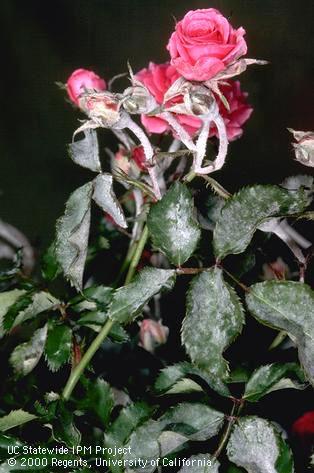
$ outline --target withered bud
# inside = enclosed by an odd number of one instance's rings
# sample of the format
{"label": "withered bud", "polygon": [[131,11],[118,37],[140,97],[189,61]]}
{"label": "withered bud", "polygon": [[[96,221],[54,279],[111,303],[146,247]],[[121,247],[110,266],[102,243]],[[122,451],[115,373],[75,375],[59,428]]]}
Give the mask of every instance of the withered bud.
{"label": "withered bud", "polygon": [[212,112],[216,104],[216,102],[210,90],[202,86],[192,86],[189,90],[184,96],[184,101],[187,108],[192,114],[198,116],[203,115],[207,115]]}
{"label": "withered bud", "polygon": [[128,113],[133,114],[137,114],[148,113],[152,111],[156,106],[156,101],[145,87],[140,86],[136,85],[128,88],[124,91],[123,96],[122,103],[124,108]]}
{"label": "withered bud", "polygon": [[119,101],[115,96],[115,95],[109,92],[94,92],[86,91],[79,99],[79,107],[87,114],[89,118],[99,122],[100,126],[108,127],[110,128],[118,122],[120,118],[120,105]]}
{"label": "withered bud", "polygon": [[297,143],[292,143],[293,147],[294,147],[296,160],[302,164],[309,167],[314,167],[314,132],[310,132],[298,131],[288,128],[288,129],[293,135]]}

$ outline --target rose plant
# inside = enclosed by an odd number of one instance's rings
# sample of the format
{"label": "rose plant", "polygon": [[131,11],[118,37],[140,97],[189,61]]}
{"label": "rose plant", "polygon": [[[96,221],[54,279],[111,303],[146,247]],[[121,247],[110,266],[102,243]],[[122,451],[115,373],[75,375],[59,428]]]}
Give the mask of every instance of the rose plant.
{"label": "rose plant", "polygon": [[[130,83],[123,91],[113,91],[116,81],[106,81],[91,70],[77,69],[66,82],[68,97],[80,115],[80,123],[68,148],[71,159],[94,175],[85,184],[72,192],[56,225],[56,239],[42,257],[41,275],[25,272],[22,254],[0,273],[0,312],[2,348],[8,359],[7,376],[3,383],[3,406],[0,420],[2,471],[89,471],[134,472],[175,471],[197,473],[213,472],[288,473],[295,471],[293,456],[284,430],[276,423],[260,415],[256,405],[263,398],[283,389],[305,390],[314,385],[314,292],[306,282],[311,260],[311,244],[291,224],[312,217],[313,178],[302,173],[276,185],[255,184],[243,188],[233,195],[211,175],[224,166],[230,142],[240,137],[253,109],[236,78],[250,65],[266,62],[244,58],[247,52],[244,28],[234,29],[222,14],[213,8],[188,12],[176,25],[168,43],[169,63],[153,64],[135,73],[129,68]],[[246,322],[253,320],[256,338],[265,325],[274,336],[264,364],[232,358],[232,346],[247,343]],[[310,166],[312,132],[294,132],[297,160]],[[118,140],[115,151],[100,149],[97,133],[109,128]],[[270,261],[266,247],[268,240],[278,238],[289,256]],[[282,348],[290,342],[292,359],[285,359]],[[37,449],[34,454],[22,454],[28,441]],[[205,188],[206,202],[199,202],[198,190]],[[173,304],[173,293],[181,301],[178,309]],[[98,259],[102,271],[92,271]],[[300,420],[293,430],[304,428]],[[183,294],[186,314],[182,318]],[[180,331],[182,347],[177,346]],[[53,374],[46,374],[46,365]],[[40,447],[45,449],[45,461]]]}

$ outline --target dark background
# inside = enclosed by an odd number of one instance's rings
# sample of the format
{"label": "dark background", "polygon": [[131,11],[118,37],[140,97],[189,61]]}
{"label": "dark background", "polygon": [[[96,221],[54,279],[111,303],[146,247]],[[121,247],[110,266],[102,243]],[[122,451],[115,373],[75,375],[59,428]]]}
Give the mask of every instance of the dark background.
{"label": "dark background", "polygon": [[313,77],[314,51],[313,44],[314,1],[310,0],[293,1],[281,0],[223,0],[219,1],[177,0],[85,0],[33,1],[3,0],[2,7],[1,45],[2,57],[0,168],[0,217],[24,231],[36,246],[44,246],[53,236],[55,219],[62,213],[64,204],[70,192],[89,178],[88,171],[82,171],[69,160],[65,147],[77,125],[77,114],[65,100],[65,93],[55,85],[55,81],[65,82],[73,70],[79,67],[90,68],[107,79],[125,70],[129,59],[135,72],[150,61],[163,62],[169,58],[165,46],[174,26],[174,17],[180,19],[188,9],[216,7],[229,18],[234,27],[244,26],[247,32],[246,38],[249,49],[249,57],[268,59],[271,65],[263,67],[252,66],[242,77],[243,89],[249,91],[254,113],[246,127],[244,137],[230,147],[229,159],[221,178],[231,191],[246,183],[261,182],[278,182],[291,173],[312,171],[294,162],[287,127],[305,130],[314,129],[314,102]]}

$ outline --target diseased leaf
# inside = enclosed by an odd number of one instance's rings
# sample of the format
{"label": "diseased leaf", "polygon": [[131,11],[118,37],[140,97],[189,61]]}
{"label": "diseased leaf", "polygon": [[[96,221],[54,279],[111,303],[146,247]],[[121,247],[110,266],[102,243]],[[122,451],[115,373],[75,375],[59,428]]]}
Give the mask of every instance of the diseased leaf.
{"label": "diseased leaf", "polygon": [[[107,448],[122,447],[129,438],[133,430],[134,430],[140,425],[144,423],[151,415],[153,411],[153,408],[143,403],[136,403],[122,409],[117,418],[105,433],[105,445]],[[113,473],[121,473],[124,471],[123,467],[116,462],[110,465],[110,468]],[[123,454],[109,455],[107,452],[107,458],[118,460],[123,459]]]}
{"label": "diseased leaf", "polygon": [[23,310],[19,312],[15,320],[12,325],[12,328],[18,325],[23,323],[28,320],[34,318],[41,313],[47,311],[55,309],[58,304],[61,302],[49,293],[50,292],[43,291],[36,293],[31,296],[31,303]]}
{"label": "diseased leaf", "polygon": [[90,129],[86,129],[83,133],[85,135],[83,139],[73,142],[68,145],[69,154],[72,160],[77,164],[92,171],[97,172],[101,172],[101,165],[99,157],[99,149],[98,145],[97,134],[95,130]]}
{"label": "diseased leaf", "polygon": [[146,422],[138,428],[131,434],[124,457],[125,460],[130,461],[140,458],[147,462],[143,469],[138,465],[128,471],[143,471],[146,473],[152,473],[156,467],[155,460],[171,453],[177,450],[190,440],[197,441],[201,441],[206,440],[217,434],[222,425],[224,418],[223,414],[203,404],[183,403],[174,407],[167,412],[158,420],[150,420]]}
{"label": "diseased leaf", "polygon": [[109,318],[116,322],[123,323],[132,321],[138,314],[140,314],[143,308],[153,296],[164,290],[171,290],[175,282],[176,274],[174,270],[166,270],[146,267],[136,277],[133,282],[116,290],[109,308]]}
{"label": "diseased leaf", "polygon": [[[212,389],[221,395],[227,397],[231,395],[226,385],[218,378],[211,375],[207,372],[205,372],[190,363],[179,363],[165,368],[162,370],[156,380],[154,387],[157,394],[175,394],[179,392],[187,392],[182,389],[202,390],[201,385],[207,385]],[[186,384],[193,381],[194,385]]]}
{"label": "diseased leaf", "polygon": [[294,473],[293,464],[286,463],[287,470],[283,470],[277,467],[277,462],[282,458],[282,442],[284,442],[280,434],[276,431],[274,426],[269,421],[253,416],[240,418],[232,431],[227,448],[227,454],[230,461],[243,468],[249,473],[284,473]]}
{"label": "diseased leaf", "polygon": [[175,182],[162,199],[157,203],[151,207],[147,222],[149,232],[153,240],[154,245],[164,253],[174,265],[180,266],[189,259],[195,250],[200,237],[200,229],[194,215],[194,209],[193,200],[189,190],[183,183]]}
{"label": "diseased leaf", "polygon": [[4,317],[11,306],[16,303],[16,302],[21,296],[25,295],[26,291],[24,290],[14,289],[12,290],[0,293],[0,338],[2,337],[4,333],[3,326],[3,321]]}
{"label": "diseased leaf", "polygon": [[82,287],[84,267],[87,254],[88,241],[90,225],[91,207],[91,199],[94,185],[90,182],[74,191],[67,202],[64,215],[57,221],[56,230],[56,255],[58,262],[62,268],[64,274],[79,291]]}
{"label": "diseased leaf", "polygon": [[0,418],[0,431],[3,432],[7,431],[13,428],[24,424],[37,418],[38,417],[25,411],[21,409],[17,409],[19,410],[13,410],[7,415]]}
{"label": "diseased leaf", "polygon": [[246,385],[245,392],[243,398],[251,402],[256,402],[262,397],[271,392],[281,389],[291,388],[300,389],[304,388],[304,386],[289,378],[297,376],[302,381],[304,381],[299,365],[295,363],[287,363],[283,364],[277,363],[273,363],[273,364],[262,366],[256,369],[250,378]]}
{"label": "diseased leaf", "polygon": [[308,200],[307,195],[303,188],[293,191],[286,190],[277,186],[263,185],[256,185],[252,187],[247,187],[242,189],[228,200],[222,209],[213,234],[213,240],[214,252],[217,258],[222,259],[229,254],[236,254],[241,253],[246,249],[259,225],[268,218],[283,215],[287,215],[302,212],[308,204]]}
{"label": "diseased leaf", "polygon": [[103,211],[107,213],[112,217],[116,224],[123,228],[127,228],[127,223],[122,209],[118,201],[113,189],[113,178],[111,174],[106,173],[100,174],[94,179],[94,188],[93,199],[96,203]]}
{"label": "diseased leaf", "polygon": [[47,340],[45,348],[45,357],[49,367],[51,371],[55,372],[65,363],[70,359],[72,344],[72,330],[67,326],[63,324],[58,324],[54,319],[49,323]]}
{"label": "diseased leaf", "polygon": [[197,454],[199,455],[194,455],[187,459],[185,459],[185,463],[183,467],[177,473],[218,473],[220,464],[212,455],[208,454]]}
{"label": "diseased leaf", "polygon": [[182,341],[191,360],[204,370],[221,379],[225,379],[228,375],[228,365],[222,356],[223,352],[240,333],[244,322],[244,315],[242,306],[233,288],[226,283],[223,279],[222,270],[218,268],[214,268],[207,272],[203,272],[193,278],[187,297],[187,313],[182,326]]}
{"label": "diseased leaf", "polygon": [[35,331],[30,341],[23,343],[15,348],[10,357],[10,362],[15,372],[20,375],[24,376],[31,372],[35,367],[38,363],[43,353],[46,341],[47,335],[47,323],[44,327],[39,329]]}
{"label": "diseased leaf", "polygon": [[261,322],[277,329],[286,331],[296,344],[298,348],[299,358],[302,365],[311,383],[314,384],[314,292],[307,284],[291,281],[267,281],[262,283],[258,283],[252,286],[246,296],[246,301],[250,312]]}
{"label": "diseased leaf", "polygon": [[56,417],[53,426],[53,436],[58,442],[65,443],[69,447],[75,447],[81,444],[81,434],[75,425],[73,419],[73,413],[68,410],[63,403],[59,402],[56,413]]}

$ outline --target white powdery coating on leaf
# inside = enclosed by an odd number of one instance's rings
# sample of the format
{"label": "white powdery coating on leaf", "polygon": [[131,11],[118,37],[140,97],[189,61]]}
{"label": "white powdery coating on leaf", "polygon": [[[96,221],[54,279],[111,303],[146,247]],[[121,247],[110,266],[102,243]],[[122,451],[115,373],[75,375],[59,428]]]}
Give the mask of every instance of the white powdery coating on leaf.
{"label": "white powdery coating on leaf", "polygon": [[133,282],[115,291],[109,310],[109,317],[113,320],[122,323],[134,319],[153,296],[163,290],[171,290],[174,284],[176,274],[174,270],[166,270],[147,267],[142,270]]}
{"label": "white powdery coating on leaf", "polygon": [[93,199],[100,208],[111,216],[117,225],[118,225],[126,229],[127,225],[126,220],[122,209],[119,203],[113,190],[113,178],[111,174],[104,173],[106,174],[100,174],[95,178],[94,183],[94,188]]}
{"label": "white powdery coating on leaf", "polygon": [[265,219],[282,214],[291,214],[303,211],[308,202],[305,192],[301,188],[297,191],[289,191],[276,186],[262,185],[256,185],[256,186],[244,188],[238,193],[228,200],[222,210],[214,231],[213,240],[214,250],[217,257],[222,258],[229,254],[237,254],[243,252],[250,242],[256,229]]}
{"label": "white powdery coating on leaf", "polygon": [[78,290],[82,288],[84,266],[87,254],[91,212],[91,198],[94,185],[90,182],[74,191],[67,202],[65,212],[63,216],[57,221],[56,246],[56,257],[65,275]]}
{"label": "white powdery coating on leaf", "polygon": [[20,324],[25,322],[25,321],[35,317],[39,314],[45,311],[53,309],[56,305],[60,303],[60,301],[47,292],[41,290],[41,292],[34,294],[32,298],[32,301],[28,307],[24,310],[18,313],[18,315],[13,323],[12,328]]}
{"label": "white powdery coating on leaf", "polygon": [[69,145],[69,151],[71,159],[77,164],[85,168],[87,168],[95,172],[101,172],[101,166],[99,156],[99,150],[96,131],[91,129],[85,129],[84,132],[85,137],[81,140],[74,142]]}
{"label": "white powdery coating on leaf", "polygon": [[192,255],[197,245],[200,235],[200,230],[194,215],[194,211],[193,200],[189,191],[186,186],[177,181],[169,190],[162,200],[153,206],[148,217],[148,228],[153,240],[154,245],[160,249],[170,260],[174,264],[180,266]]}
{"label": "white powdery coating on leaf", "polygon": [[20,374],[24,376],[33,370],[39,361],[43,353],[44,347],[46,342],[47,334],[47,329],[48,327],[47,324],[43,327],[35,331],[33,336],[30,341],[22,344],[16,347],[12,353],[10,358],[10,362],[14,369],[16,373]]}
{"label": "white powdery coating on leaf", "polygon": [[227,447],[228,458],[237,465],[245,468],[248,473],[277,473],[275,466],[279,454],[278,441],[274,428],[268,421],[254,416],[240,419],[234,428]]}
{"label": "white powdery coating on leaf", "polygon": [[267,281],[253,285],[250,292],[246,297],[248,308],[257,319],[271,325],[276,328],[287,332],[295,341],[298,347],[299,355],[300,360],[312,384],[314,384],[314,293],[307,284],[290,281]]}
{"label": "white powdery coating on leaf", "polygon": [[207,272],[202,273],[194,278],[189,289],[187,301],[187,314],[182,327],[182,341],[191,360],[204,369],[214,375],[223,378],[227,376],[228,372],[228,363],[222,358],[222,353],[241,331],[244,320],[243,310],[235,292],[223,279],[222,272],[219,268],[215,268]]}

